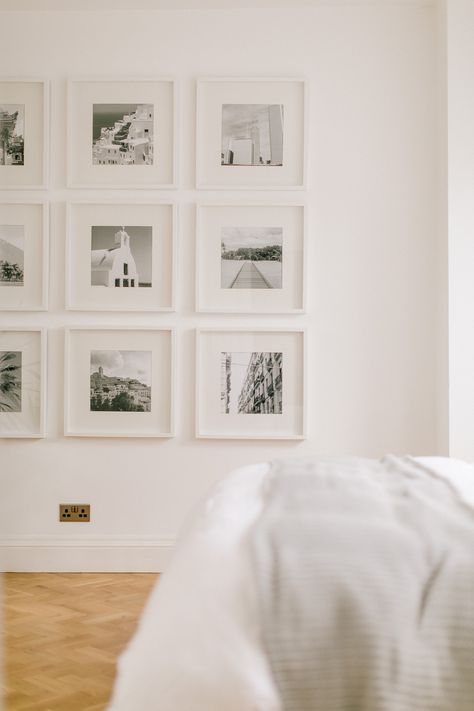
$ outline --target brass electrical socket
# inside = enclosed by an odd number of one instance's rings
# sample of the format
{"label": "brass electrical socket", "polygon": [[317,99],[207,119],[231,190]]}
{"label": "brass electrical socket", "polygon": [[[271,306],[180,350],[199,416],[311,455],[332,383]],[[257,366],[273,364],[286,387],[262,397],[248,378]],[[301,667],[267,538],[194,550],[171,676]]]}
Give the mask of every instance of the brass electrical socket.
{"label": "brass electrical socket", "polygon": [[62,522],[90,522],[90,504],[59,504],[59,520]]}

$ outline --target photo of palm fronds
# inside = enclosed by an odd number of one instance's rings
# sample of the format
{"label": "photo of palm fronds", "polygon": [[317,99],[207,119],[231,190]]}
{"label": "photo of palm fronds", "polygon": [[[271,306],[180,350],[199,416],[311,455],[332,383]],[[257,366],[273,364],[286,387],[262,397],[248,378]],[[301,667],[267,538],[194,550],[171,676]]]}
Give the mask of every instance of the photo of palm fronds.
{"label": "photo of palm fronds", "polygon": [[21,412],[21,379],[22,357],[21,351],[0,351],[0,412]]}

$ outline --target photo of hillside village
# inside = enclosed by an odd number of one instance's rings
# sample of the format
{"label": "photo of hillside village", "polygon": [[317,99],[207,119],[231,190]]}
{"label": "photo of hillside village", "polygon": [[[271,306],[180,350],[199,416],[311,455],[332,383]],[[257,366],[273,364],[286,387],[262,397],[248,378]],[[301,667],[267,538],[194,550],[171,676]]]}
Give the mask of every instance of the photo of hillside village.
{"label": "photo of hillside village", "polygon": [[91,351],[90,360],[90,411],[125,412],[151,412],[151,373],[152,355],[151,351],[132,351],[111,350],[107,351]]}
{"label": "photo of hillside village", "polygon": [[93,127],[92,160],[93,165],[153,165],[153,137],[154,107],[150,104],[93,104]]}

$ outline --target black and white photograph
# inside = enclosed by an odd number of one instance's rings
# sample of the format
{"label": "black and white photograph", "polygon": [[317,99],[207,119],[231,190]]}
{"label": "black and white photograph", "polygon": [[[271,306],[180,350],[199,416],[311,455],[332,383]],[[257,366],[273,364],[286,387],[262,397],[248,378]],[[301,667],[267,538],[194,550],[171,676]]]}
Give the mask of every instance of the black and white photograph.
{"label": "black and white photograph", "polygon": [[221,165],[230,166],[283,166],[283,133],[284,107],[280,104],[222,104],[222,126]]}
{"label": "black and white photograph", "polygon": [[221,289],[282,289],[282,250],[283,232],[281,227],[222,227],[221,234]]}
{"label": "black and white photograph", "polygon": [[151,404],[152,351],[118,350],[92,350],[90,354],[90,411],[125,412],[151,412]]}
{"label": "black and white photograph", "polygon": [[282,396],[282,352],[221,352],[221,414],[283,414]]}
{"label": "black and white photograph", "polygon": [[22,351],[0,351],[0,413],[8,413],[21,412],[22,374]]}
{"label": "black and white photograph", "polygon": [[24,225],[0,225],[0,287],[5,286],[24,286]]}
{"label": "black and white photograph", "polygon": [[154,110],[153,104],[93,104],[93,128],[92,161],[93,165],[109,166],[114,165],[153,165],[154,156],[153,145]]}
{"label": "black and white photograph", "polygon": [[122,288],[150,288],[152,284],[152,226],[91,226],[91,286],[95,287]]}
{"label": "black and white photograph", "polygon": [[0,104],[0,165],[5,166],[24,166],[24,143],[25,105],[21,104]]}

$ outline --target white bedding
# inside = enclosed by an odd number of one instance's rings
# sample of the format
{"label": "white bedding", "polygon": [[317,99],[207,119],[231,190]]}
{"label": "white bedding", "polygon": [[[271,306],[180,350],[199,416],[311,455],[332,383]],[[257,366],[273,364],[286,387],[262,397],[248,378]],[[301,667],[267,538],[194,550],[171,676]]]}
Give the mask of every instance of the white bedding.
{"label": "white bedding", "polygon": [[[245,539],[265,503],[266,481],[269,465],[265,463],[238,469],[221,482],[200,506],[182,534],[172,563],[149,598],[136,635],[120,659],[116,684],[109,711],[281,711],[281,705],[261,643],[256,588]],[[444,458],[418,458],[419,463],[450,482],[467,504],[474,508],[474,466]]]}

